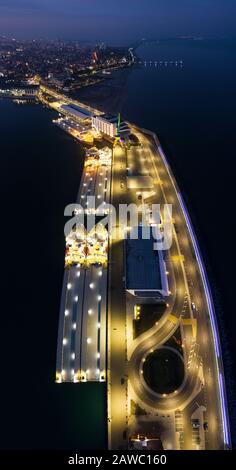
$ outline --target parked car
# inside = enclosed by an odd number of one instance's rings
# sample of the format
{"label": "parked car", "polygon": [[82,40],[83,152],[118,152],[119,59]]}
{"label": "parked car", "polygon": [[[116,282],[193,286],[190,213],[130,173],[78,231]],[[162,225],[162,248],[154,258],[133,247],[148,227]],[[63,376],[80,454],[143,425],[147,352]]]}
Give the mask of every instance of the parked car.
{"label": "parked car", "polygon": [[200,428],[200,424],[198,419],[193,419],[192,422],[192,427],[195,429],[199,429]]}

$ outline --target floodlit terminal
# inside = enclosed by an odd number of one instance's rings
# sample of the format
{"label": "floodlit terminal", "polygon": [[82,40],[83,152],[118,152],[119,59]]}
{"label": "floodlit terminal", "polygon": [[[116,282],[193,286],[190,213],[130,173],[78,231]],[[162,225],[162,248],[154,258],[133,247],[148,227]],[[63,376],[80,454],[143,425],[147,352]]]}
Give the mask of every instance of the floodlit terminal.
{"label": "floodlit terminal", "polygon": [[75,265],[79,263],[82,266],[97,265],[101,265],[106,266],[108,258],[108,233],[105,227],[101,224],[97,224],[95,228],[88,233],[85,232],[82,227],[78,228],[70,232],[66,239],[65,267],[69,267]]}
{"label": "floodlit terminal", "polygon": [[95,147],[92,148],[87,150],[86,153],[85,167],[91,166],[106,165],[104,166],[111,165],[112,154],[112,150],[108,147],[105,147],[99,150]]}

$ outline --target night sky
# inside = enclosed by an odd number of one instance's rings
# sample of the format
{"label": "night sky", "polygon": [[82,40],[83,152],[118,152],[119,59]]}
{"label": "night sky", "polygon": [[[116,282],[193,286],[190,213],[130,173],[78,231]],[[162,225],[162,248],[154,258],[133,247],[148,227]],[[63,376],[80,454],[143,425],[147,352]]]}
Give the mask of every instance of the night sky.
{"label": "night sky", "polygon": [[235,34],[236,6],[236,0],[0,0],[0,35],[8,35],[23,38],[39,37],[46,38],[57,38],[91,40],[107,40],[111,41],[137,39],[143,37],[165,37],[179,35],[229,36]]}

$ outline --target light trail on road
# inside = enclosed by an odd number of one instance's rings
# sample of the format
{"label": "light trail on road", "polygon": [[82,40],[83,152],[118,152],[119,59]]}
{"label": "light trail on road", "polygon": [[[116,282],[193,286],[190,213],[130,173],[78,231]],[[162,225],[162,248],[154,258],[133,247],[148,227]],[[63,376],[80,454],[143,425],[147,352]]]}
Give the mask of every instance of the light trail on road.
{"label": "light trail on road", "polygon": [[226,445],[230,445],[229,432],[229,425],[227,417],[226,396],[224,381],[221,373],[219,369],[219,364],[218,360],[221,360],[221,366],[222,368],[222,355],[220,351],[220,347],[219,336],[215,315],[212,299],[203,261],[201,255],[198,245],[191,223],[189,216],[182,197],[180,193],[176,188],[175,183],[170,172],[169,166],[163,151],[159,145],[158,150],[162,158],[177,195],[180,204],[183,212],[188,230],[189,231],[194,248],[199,267],[205,291],[212,328],[215,348],[217,369],[218,371],[218,380],[220,391],[221,405],[221,409],[223,424],[224,441]]}

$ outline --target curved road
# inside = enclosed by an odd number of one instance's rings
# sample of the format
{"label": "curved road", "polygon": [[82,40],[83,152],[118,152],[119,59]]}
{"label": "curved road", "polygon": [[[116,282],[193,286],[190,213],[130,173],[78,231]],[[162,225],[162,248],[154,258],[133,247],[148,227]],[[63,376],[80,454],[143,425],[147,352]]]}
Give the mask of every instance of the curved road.
{"label": "curved road", "polygon": [[[230,444],[230,438],[223,375],[223,370],[217,329],[213,315],[213,309],[204,270],[192,233],[192,229],[178,189],[165,158],[159,143],[154,135],[150,133],[151,138],[135,128],[135,131],[142,143],[142,154],[146,153],[145,161],[149,168],[149,174],[158,178],[163,196],[163,201],[157,201],[171,203],[173,207],[174,227],[174,240],[170,251],[172,258],[177,254],[182,255],[183,259],[178,263],[173,262],[175,284],[175,298],[169,310],[176,319],[174,323],[173,317],[166,314],[156,327],[152,328],[137,338],[129,359],[128,374],[133,390],[142,403],[147,405],[154,410],[166,411],[183,410],[204,389],[204,396],[207,412],[209,429],[208,438],[208,447],[214,449],[228,448]],[[185,378],[181,387],[173,394],[161,396],[152,391],[145,382],[142,373],[142,361],[150,350],[156,349],[165,343],[174,333],[179,323],[192,325],[193,343],[193,349],[185,352]],[[188,300],[188,309],[182,317],[183,304],[186,295]],[[197,309],[193,312],[191,302],[197,305]],[[202,374],[198,374],[201,366]],[[184,327],[180,333],[184,334]]]}

